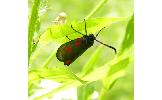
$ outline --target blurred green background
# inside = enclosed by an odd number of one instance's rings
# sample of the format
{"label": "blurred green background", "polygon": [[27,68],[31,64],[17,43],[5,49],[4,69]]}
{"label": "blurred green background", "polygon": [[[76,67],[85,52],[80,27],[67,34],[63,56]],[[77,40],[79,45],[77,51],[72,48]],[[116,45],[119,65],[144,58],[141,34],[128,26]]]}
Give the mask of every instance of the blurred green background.
{"label": "blurred green background", "polygon": [[[38,31],[34,33],[35,35],[43,33],[49,26],[54,24],[53,23],[54,19],[58,16],[59,13],[64,12],[67,14],[67,23],[73,21],[83,21],[83,20],[98,4],[101,0],[39,0],[41,1],[39,13],[39,22],[40,26]],[[129,20],[133,14],[134,9],[133,5],[134,1],[132,0],[108,0],[91,18],[117,17],[124,17],[128,19],[117,23],[112,24],[109,28],[104,29],[98,37],[97,39],[107,44],[114,46],[119,51],[120,47],[125,36],[127,25]],[[126,74],[121,78],[118,79],[110,90],[105,93],[103,100],[133,100],[134,98],[134,62],[135,61],[131,60],[125,70]],[[57,48],[62,44],[60,43],[52,42],[48,42],[45,46],[43,43],[39,42],[37,47],[35,51],[31,56],[29,66],[29,71],[31,67],[32,68],[40,68],[52,53],[57,50]],[[73,63],[69,66],[73,73],[79,73],[82,71],[83,67],[95,51],[99,46],[99,43],[95,42],[93,46],[90,48],[80,57]],[[114,58],[117,55],[114,55],[114,51],[108,48],[103,46],[102,51],[99,57],[99,62],[98,60],[95,64],[96,67],[102,66]],[[101,80],[97,80],[97,81],[90,83],[94,90],[98,92],[99,95],[103,87],[102,82]],[[53,59],[48,65],[49,68],[56,67],[64,66],[63,63],[58,61],[55,56],[51,59]],[[30,17],[33,1],[34,0],[28,0],[28,7],[29,15]],[[40,92],[38,88],[38,90],[33,92],[29,95],[29,98],[33,96],[33,94],[36,94]],[[63,98],[59,100],[76,100],[72,98],[68,98],[62,96]],[[79,99],[78,97],[78,100],[93,100],[91,99]],[[129,52],[134,53],[134,52],[132,48]],[[34,89],[35,88],[31,88],[30,87],[29,92]],[[97,96],[94,100],[98,100]],[[88,22],[87,25],[88,27]],[[132,47],[133,48],[133,44]]]}

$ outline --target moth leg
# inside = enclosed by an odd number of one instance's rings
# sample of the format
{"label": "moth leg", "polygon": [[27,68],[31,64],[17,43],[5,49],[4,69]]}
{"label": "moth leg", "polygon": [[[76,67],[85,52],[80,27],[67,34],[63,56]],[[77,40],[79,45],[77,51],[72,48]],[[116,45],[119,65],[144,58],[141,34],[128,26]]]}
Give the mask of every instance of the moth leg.
{"label": "moth leg", "polygon": [[71,40],[67,35],[66,37],[70,40]]}

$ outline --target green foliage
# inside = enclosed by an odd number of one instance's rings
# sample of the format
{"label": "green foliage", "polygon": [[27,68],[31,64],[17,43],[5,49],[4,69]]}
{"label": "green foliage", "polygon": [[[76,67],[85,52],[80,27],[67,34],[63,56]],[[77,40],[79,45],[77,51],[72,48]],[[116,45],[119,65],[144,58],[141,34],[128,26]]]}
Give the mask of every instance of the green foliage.
{"label": "green foliage", "polygon": [[[131,45],[132,46],[134,42],[134,14],[128,22],[125,35],[123,42],[122,42],[120,54],[127,55],[127,58],[124,59],[116,64],[113,64],[110,68],[110,70],[109,70],[107,75],[103,81],[104,88],[102,90],[100,94],[100,100],[104,100],[106,94],[108,90],[110,90],[113,86],[116,81],[117,80],[125,74],[127,72],[123,69],[125,69],[125,67],[127,67],[130,61],[129,59],[132,59],[133,55],[132,52],[133,54],[132,50],[131,52],[128,50],[126,52],[126,49],[130,49]],[[130,53],[128,54],[122,54],[124,53]]]}
{"label": "green foliage", "polygon": [[84,83],[84,81],[79,78],[74,74],[67,68],[63,67],[58,67],[60,68],[54,67],[56,68],[49,68],[51,69],[44,68],[34,69],[29,72],[29,81],[31,81],[31,82],[35,80],[47,79],[52,80],[58,82],[64,83],[69,81],[76,80],[81,81],[79,82]]}
{"label": "green foliage", "polygon": [[87,19],[96,13],[108,0],[101,0],[99,4],[92,10],[86,18]]}
{"label": "green foliage", "polygon": [[110,68],[107,73],[108,73],[104,79],[103,80],[103,86],[102,90],[100,94],[100,100],[104,100],[103,99],[105,96],[105,92],[106,94],[108,90],[109,91],[113,86],[117,79],[118,79],[124,75],[125,75],[125,73],[124,68],[127,67],[127,66],[129,62],[129,58],[126,58],[120,61],[115,64],[114,63],[111,67],[110,65]]}
{"label": "green foliage", "polygon": [[[77,92],[78,100],[91,100],[90,97],[91,97],[93,92],[94,92],[95,88],[94,89],[93,83],[89,83],[91,84],[87,84],[77,88]],[[83,91],[84,91],[84,92],[83,93]]]}
{"label": "green foliage", "polygon": [[32,43],[34,35],[34,33],[37,29],[38,30],[39,23],[38,18],[39,18],[38,14],[40,2],[40,0],[34,0],[33,7],[32,8],[31,15],[29,20],[28,33],[28,61],[32,52]]}
{"label": "green foliage", "polygon": [[121,47],[121,51],[119,52],[122,52],[126,49],[130,47],[134,42],[134,15],[133,15],[128,23],[126,30],[125,36],[123,40],[122,46]]}
{"label": "green foliage", "polygon": [[[132,17],[132,10],[129,12],[125,9],[123,14],[120,14],[123,10],[119,11],[113,10],[115,13],[119,14],[117,17],[109,17],[105,15],[112,12],[102,8],[106,7],[111,8],[111,6],[122,2],[128,3],[133,1],[126,0],[124,1],[117,1],[113,0],[108,2],[111,4],[105,3],[109,0],[102,0],[96,4],[94,2],[85,0],[88,4],[90,2],[94,4],[86,6],[87,8],[89,6],[91,10],[90,13],[86,13],[85,7],[80,6],[76,7],[76,9],[80,9],[80,15],[78,13],[75,15],[73,12],[69,17],[67,23],[58,25],[51,23],[56,16],[50,19],[48,14],[50,13],[51,8],[45,8],[51,4],[55,4],[59,9],[58,4],[57,6],[58,1],[55,1],[50,0],[46,1],[40,0],[34,0],[29,19],[28,36],[28,56],[29,60],[28,81],[28,91],[29,99],[36,100],[42,100],[46,98],[51,98],[55,96],[62,91],[75,87],[77,88],[77,94],[78,100],[91,100],[91,99],[95,90],[98,94],[98,100],[118,100],[123,97],[125,97],[125,100],[133,100],[133,71],[128,69],[133,69],[134,56],[133,52],[134,46],[134,14]],[[101,28],[106,27],[97,38],[100,40],[108,42],[108,44],[112,44],[117,50],[118,54],[114,55],[110,49],[104,46],[95,46],[96,44],[85,52],[85,53],[72,64],[68,67],[63,65],[63,63],[58,61],[56,57],[56,51],[58,47],[63,43],[70,41],[64,36],[68,36],[71,40],[82,36],[71,29],[71,24],[77,30],[84,34],[85,34],[84,25],[84,18],[86,18],[87,28],[88,34],[94,34],[98,32]],[[61,84],[58,87],[48,90],[48,92],[35,96],[40,90],[44,90],[46,89],[39,84],[47,80]],[[62,8],[67,8],[67,3],[69,4],[72,2],[78,4],[72,0],[67,1],[61,0],[59,1],[65,6]],[[42,8],[44,8],[48,11],[43,15],[39,13]],[[99,17],[95,18],[94,16],[102,16],[102,10],[105,14],[100,19]],[[75,20],[75,16],[77,16],[81,21]],[[122,94],[124,90],[130,92],[128,93]],[[83,19],[81,16],[85,11],[85,15]],[[71,9],[65,9],[63,10],[71,11]],[[124,88],[124,85],[131,86]],[[78,0],[79,4],[83,2]],[[55,16],[56,12],[52,10]],[[127,16],[121,16],[125,14],[126,12]],[[37,41],[33,44],[33,40]],[[44,25],[45,22],[48,25]],[[123,87],[123,90],[119,89]],[[95,7],[92,5],[96,5]],[[85,2],[82,3],[85,4]],[[52,7],[55,8],[55,6]]]}
{"label": "green foliage", "polygon": [[[71,35],[73,35],[69,37],[72,38],[77,38],[79,36],[83,36],[77,33],[73,30],[72,31],[71,25],[73,25],[74,29],[76,29],[80,32],[84,34],[85,34],[85,30],[84,26],[85,28],[84,24],[86,24],[82,21],[83,22],[73,22],[61,25],[54,25],[49,27],[43,34],[40,39],[40,42],[46,42],[52,40],[61,39],[59,38],[64,37],[68,35],[68,36]],[[116,23],[115,22],[124,20],[126,18],[94,18],[96,19],[92,19],[86,20],[87,26],[87,30],[88,34],[93,33],[98,31],[102,28],[105,27],[109,27],[112,23]]]}
{"label": "green foliage", "polygon": [[102,45],[100,46],[99,46],[95,52],[93,54],[89,60],[88,62],[87,60],[87,62],[84,66],[82,70],[82,76],[86,75],[87,74],[92,71],[95,67],[96,63],[99,59],[99,57],[101,53],[102,49]]}

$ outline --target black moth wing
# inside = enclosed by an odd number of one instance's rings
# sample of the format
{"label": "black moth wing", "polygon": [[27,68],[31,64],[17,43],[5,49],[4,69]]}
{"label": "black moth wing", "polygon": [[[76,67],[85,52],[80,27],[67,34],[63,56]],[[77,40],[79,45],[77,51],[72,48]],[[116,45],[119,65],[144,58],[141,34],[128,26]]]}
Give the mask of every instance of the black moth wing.
{"label": "black moth wing", "polygon": [[88,40],[88,36],[83,36],[85,37],[74,39],[76,40],[72,40],[66,43],[61,45],[58,49],[56,55],[57,59],[62,62],[63,62],[65,63],[63,64],[68,66],[73,62],[81,55],[90,47],[94,44],[92,43],[88,43],[87,38]]}

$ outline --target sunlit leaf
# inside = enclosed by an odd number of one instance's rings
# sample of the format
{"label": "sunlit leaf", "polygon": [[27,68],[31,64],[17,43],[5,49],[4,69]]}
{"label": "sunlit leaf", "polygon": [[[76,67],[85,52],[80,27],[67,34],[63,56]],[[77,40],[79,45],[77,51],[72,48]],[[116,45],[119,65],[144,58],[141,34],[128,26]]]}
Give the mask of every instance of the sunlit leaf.
{"label": "sunlit leaf", "polygon": [[129,58],[126,58],[124,59],[116,64],[115,64],[112,66],[111,67],[109,71],[108,72],[107,78],[108,77],[121,70],[127,67],[127,66],[129,62]]}
{"label": "sunlit leaf", "polygon": [[[74,22],[68,23],[61,25],[54,25],[49,27],[43,34],[40,39],[41,42],[46,42],[51,40],[55,40],[66,36],[68,35],[69,36],[70,34],[70,38],[77,38],[79,36],[83,36],[81,35],[80,34],[75,32],[71,27],[72,24],[74,28],[75,29],[79,31],[84,34],[85,34],[85,22],[83,21],[81,22]],[[112,24],[118,21],[121,21],[125,19],[126,18],[95,18],[97,19],[92,19],[86,20],[87,26],[87,30],[88,34],[93,34],[91,33],[98,32],[101,28],[105,27],[109,27]],[[74,33],[76,34],[73,34]]]}
{"label": "sunlit leaf", "polygon": [[108,74],[106,76],[103,80],[103,86],[102,90],[100,94],[100,100],[102,100],[107,92],[112,88],[115,83],[120,77],[124,76],[126,72],[125,72],[124,68],[126,68],[129,63],[129,58],[126,58],[117,63],[109,67],[111,68],[108,70]]}
{"label": "sunlit leaf", "polygon": [[34,34],[34,33],[36,30],[37,25],[38,23],[37,22],[39,17],[38,14],[40,4],[40,0],[34,0],[33,6],[32,7],[31,14],[29,18],[31,19],[29,19],[28,30],[28,59],[29,59],[32,52],[32,45]]}
{"label": "sunlit leaf", "polygon": [[124,70],[124,68],[126,68],[129,62],[129,58],[125,58],[127,59],[124,59],[116,64],[112,66],[111,67],[108,72],[107,76],[105,78],[103,83],[105,88],[106,86],[107,90],[115,80],[119,78],[117,77],[119,77],[123,76]]}
{"label": "sunlit leaf", "polygon": [[90,98],[94,90],[94,86],[90,83],[91,84],[88,84],[81,86],[77,88],[77,92],[78,100],[90,100]]}
{"label": "sunlit leaf", "polygon": [[39,81],[35,80],[37,81],[28,81],[28,96],[30,96],[36,93],[35,91],[42,89],[43,89],[43,88],[39,86],[40,81],[38,80]]}
{"label": "sunlit leaf", "polygon": [[125,36],[123,42],[121,46],[120,54],[124,52],[123,51],[131,46],[134,42],[134,14],[129,21],[127,25]]}
{"label": "sunlit leaf", "polygon": [[50,69],[45,68],[41,68],[30,71],[29,72],[29,79],[27,80],[32,81],[36,80],[47,79],[52,80],[56,82],[60,82],[62,83],[74,80],[77,80],[81,82],[82,83],[86,82],[82,80],[74,74],[67,68],[63,67],[55,67],[53,68],[48,68]]}
{"label": "sunlit leaf", "polygon": [[[96,68],[91,72],[86,75],[82,78],[85,82],[86,80],[86,83],[94,82],[95,81],[104,79],[108,73],[109,70],[112,70],[110,69],[114,67],[110,67],[114,65],[115,65],[123,61],[123,60],[126,61],[128,61],[124,59],[127,59],[129,55],[127,54],[129,53],[125,53],[125,54],[120,55],[122,56],[118,56],[118,58],[116,58],[113,60],[109,62],[103,66],[102,66],[98,68]],[[75,79],[73,80],[72,80],[67,83],[66,83],[63,85],[45,94],[37,98],[39,100],[40,98],[49,97],[53,96],[56,93],[60,91],[64,90],[68,88],[76,86],[74,87],[77,87],[82,85],[84,84],[80,84],[82,83]],[[120,77],[124,75],[125,73],[125,71],[121,69],[123,69],[127,66],[124,67],[120,67],[122,68],[118,70],[121,70],[117,72],[116,71],[112,71],[112,72],[116,72],[112,75],[110,76],[112,77],[109,77],[111,81],[115,81],[115,79]],[[65,73],[66,72],[62,72],[60,73]],[[58,79],[61,77],[56,78]],[[58,72],[59,75],[60,72]],[[108,85],[111,86],[111,85],[112,84]],[[66,77],[65,75],[64,77]]]}
{"label": "sunlit leaf", "polygon": [[95,65],[99,59],[100,54],[102,50],[102,46],[99,46],[97,50],[95,51],[91,57],[87,62],[83,68],[82,72],[82,76],[83,76],[92,71],[95,67]]}

